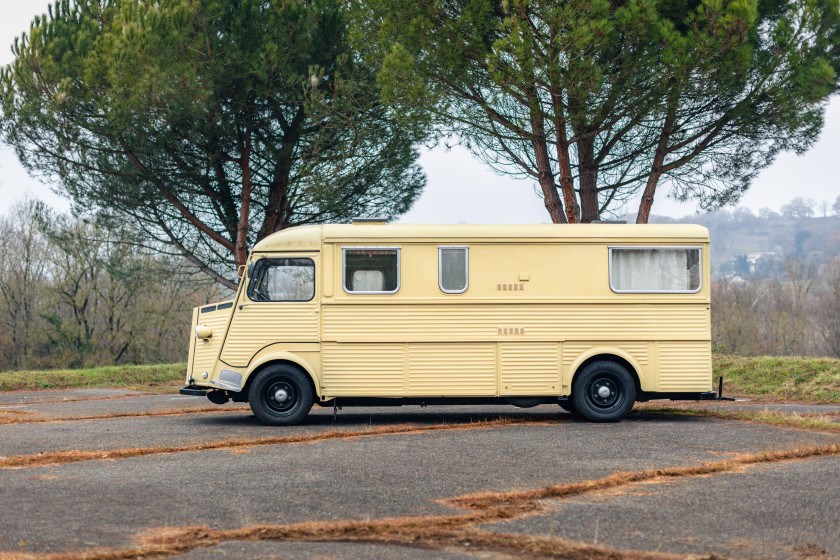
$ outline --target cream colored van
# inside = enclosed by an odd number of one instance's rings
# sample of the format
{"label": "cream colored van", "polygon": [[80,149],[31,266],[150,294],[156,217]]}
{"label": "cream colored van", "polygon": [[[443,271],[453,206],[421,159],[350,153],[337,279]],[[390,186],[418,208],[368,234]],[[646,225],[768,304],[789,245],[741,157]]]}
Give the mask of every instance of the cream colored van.
{"label": "cream colored van", "polygon": [[592,421],[620,421],[636,402],[657,398],[684,399],[714,398],[711,369],[709,240],[706,228],[692,225],[577,224],[573,225],[417,225],[356,223],[291,228],[266,237],[254,247],[235,299],[194,309],[185,394],[207,396],[213,403],[249,402],[254,414],[266,424],[285,425],[301,422],[314,404],[328,406],[469,403],[508,403],[522,408],[553,402]]}

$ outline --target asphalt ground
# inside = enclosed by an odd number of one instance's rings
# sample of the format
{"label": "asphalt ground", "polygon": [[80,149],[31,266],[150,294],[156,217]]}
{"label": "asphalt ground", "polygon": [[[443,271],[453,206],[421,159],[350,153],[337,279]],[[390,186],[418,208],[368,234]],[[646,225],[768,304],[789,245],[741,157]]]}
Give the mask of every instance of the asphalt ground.
{"label": "asphalt ground", "polygon": [[[840,456],[830,453],[806,460],[775,461],[626,484],[558,499],[531,500],[531,509],[511,509],[502,522],[491,517],[450,531],[476,531],[467,538],[428,533],[444,521],[473,514],[445,500],[480,492],[520,492],[603,479],[617,473],[698,466],[778,451],[840,443],[838,434],[727,420],[636,412],[618,424],[591,424],[548,404],[530,409],[507,407],[350,408],[337,412],[316,407],[299,427],[262,427],[242,405],[212,408],[206,399],[116,391],[87,393],[50,391],[48,395],[8,393],[0,401],[0,445],[0,461],[55,452],[53,464],[0,468],[0,559],[58,552],[82,559],[148,554],[149,537],[201,526],[211,537],[181,537],[158,545],[157,554],[175,558],[407,558],[532,558],[528,543],[542,541],[565,547],[567,557],[584,557],[603,546],[617,558],[650,553],[747,558],[840,559]],[[417,527],[387,538],[358,531],[357,523],[387,527],[396,518],[418,519]],[[286,527],[302,523],[329,523],[331,532],[292,538]],[[79,456],[73,450],[102,452]],[[125,452],[140,448],[140,457]],[[211,449],[190,449],[200,443]]]}

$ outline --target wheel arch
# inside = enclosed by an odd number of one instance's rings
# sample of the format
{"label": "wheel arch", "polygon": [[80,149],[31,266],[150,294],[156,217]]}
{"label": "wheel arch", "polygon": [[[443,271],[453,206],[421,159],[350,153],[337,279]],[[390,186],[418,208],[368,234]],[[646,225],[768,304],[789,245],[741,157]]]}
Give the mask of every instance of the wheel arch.
{"label": "wheel arch", "polygon": [[612,361],[624,367],[633,379],[637,393],[642,393],[640,373],[641,367],[632,355],[617,348],[593,348],[577,357],[569,368],[570,376],[569,388],[571,393],[578,373],[592,363],[598,361]]}
{"label": "wheel arch", "polygon": [[252,382],[262,370],[273,365],[279,365],[283,364],[292,366],[298,369],[306,376],[310,383],[313,393],[316,398],[320,397],[316,374],[314,369],[307,361],[292,353],[288,352],[273,352],[273,353],[263,356],[253,362],[249,368],[247,374],[247,378],[241,392],[247,396]]}

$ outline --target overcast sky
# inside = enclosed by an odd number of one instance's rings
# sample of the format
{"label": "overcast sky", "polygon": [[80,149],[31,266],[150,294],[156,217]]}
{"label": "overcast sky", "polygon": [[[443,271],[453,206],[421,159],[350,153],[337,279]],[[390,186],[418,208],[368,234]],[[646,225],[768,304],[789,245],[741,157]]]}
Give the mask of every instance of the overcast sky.
{"label": "overcast sky", "polygon": [[[415,223],[524,223],[549,222],[548,215],[532,181],[513,179],[496,175],[464,149],[439,147],[432,150],[424,150],[420,162],[426,172],[428,180],[426,191],[401,221]],[[791,199],[799,196],[832,203],[840,194],[840,181],[836,166],[840,157],[840,99],[836,95],[826,111],[826,123],[818,142],[806,155],[781,154],[773,165],[762,172],[742,199],[741,205],[756,211],[764,206],[775,210]],[[28,193],[60,210],[69,210],[69,202],[53,193],[50,187],[28,176],[12,151],[0,146],[0,213],[5,213],[11,204]],[[15,37],[27,30],[35,14],[45,12],[49,2],[45,0],[30,0],[22,2],[3,1],[3,16],[0,20],[0,65],[8,64],[13,58],[10,47]],[[657,194],[653,207],[653,214],[678,217],[694,214],[697,209],[694,203],[679,204],[667,198],[663,192]],[[628,212],[635,212],[639,203],[636,199],[627,206]]]}

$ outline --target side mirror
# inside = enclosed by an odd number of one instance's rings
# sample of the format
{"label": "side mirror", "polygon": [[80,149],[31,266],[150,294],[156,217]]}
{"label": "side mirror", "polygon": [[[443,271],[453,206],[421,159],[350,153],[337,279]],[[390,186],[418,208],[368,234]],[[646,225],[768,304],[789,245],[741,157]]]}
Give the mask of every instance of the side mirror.
{"label": "side mirror", "polygon": [[246,266],[244,265],[239,265],[239,267],[237,269],[237,277],[241,279],[242,278],[245,271]]}

